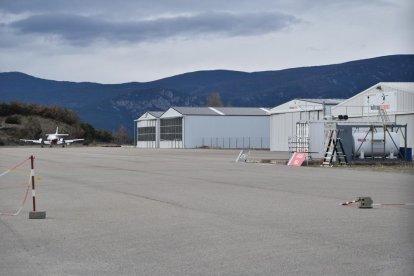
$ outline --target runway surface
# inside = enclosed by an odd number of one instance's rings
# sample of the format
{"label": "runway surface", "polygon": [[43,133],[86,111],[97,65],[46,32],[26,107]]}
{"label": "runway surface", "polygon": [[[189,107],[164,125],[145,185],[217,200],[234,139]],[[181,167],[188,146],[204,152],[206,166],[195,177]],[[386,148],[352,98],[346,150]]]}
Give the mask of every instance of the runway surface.
{"label": "runway surface", "polygon": [[[290,167],[279,165],[234,162],[239,152],[235,150],[147,150],[131,148],[43,148],[20,147],[16,148],[0,148],[0,173],[32,154],[35,156],[37,209],[47,211],[47,218],[43,220],[28,219],[31,203],[30,198],[19,216],[0,216],[0,275],[414,275],[414,206],[380,206],[367,210],[338,205],[361,196],[369,196],[377,203],[399,203],[414,202],[414,175],[407,173],[374,171],[349,168]],[[20,199],[13,203],[16,188],[9,183],[3,185],[0,177],[0,213],[20,204]],[[252,158],[286,158],[286,154],[261,151],[253,151]]]}

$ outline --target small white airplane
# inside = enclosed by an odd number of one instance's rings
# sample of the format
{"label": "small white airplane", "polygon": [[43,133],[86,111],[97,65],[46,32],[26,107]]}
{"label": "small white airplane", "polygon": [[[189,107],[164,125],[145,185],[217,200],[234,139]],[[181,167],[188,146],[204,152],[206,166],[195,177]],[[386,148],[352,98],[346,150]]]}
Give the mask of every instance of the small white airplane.
{"label": "small white airplane", "polygon": [[30,142],[41,145],[41,147],[44,147],[44,145],[48,145],[51,147],[54,145],[62,145],[62,147],[65,147],[65,145],[69,145],[74,142],[82,141],[85,139],[78,139],[64,140],[66,139],[59,137],[62,136],[67,136],[70,134],[64,134],[58,133],[58,126],[55,133],[51,134],[46,134],[46,139],[41,138],[37,140],[33,140],[21,139],[19,140],[26,142]]}

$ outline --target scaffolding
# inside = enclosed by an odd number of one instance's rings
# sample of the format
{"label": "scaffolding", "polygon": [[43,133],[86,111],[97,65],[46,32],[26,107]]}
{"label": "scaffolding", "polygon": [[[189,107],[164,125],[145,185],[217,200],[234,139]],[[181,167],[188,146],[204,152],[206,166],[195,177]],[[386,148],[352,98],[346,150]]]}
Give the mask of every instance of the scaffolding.
{"label": "scaffolding", "polygon": [[[371,158],[367,158],[372,160],[376,158],[380,158],[384,159],[387,158],[389,152],[386,150],[387,140],[388,138],[391,142],[391,145],[396,148],[397,153],[397,157],[404,160],[408,160],[407,151],[407,124],[403,125],[392,124],[383,122],[383,124],[372,124],[368,126],[364,124],[352,124],[353,132],[360,132],[365,133],[365,136],[361,139],[361,143],[356,149],[353,153],[353,159],[356,159],[361,149],[365,143],[370,143],[371,154]],[[378,139],[375,139],[375,133],[383,133],[382,139],[379,141],[382,145],[382,156],[374,156],[374,147]],[[390,132],[400,133],[404,141],[404,146],[400,147],[394,139]]]}

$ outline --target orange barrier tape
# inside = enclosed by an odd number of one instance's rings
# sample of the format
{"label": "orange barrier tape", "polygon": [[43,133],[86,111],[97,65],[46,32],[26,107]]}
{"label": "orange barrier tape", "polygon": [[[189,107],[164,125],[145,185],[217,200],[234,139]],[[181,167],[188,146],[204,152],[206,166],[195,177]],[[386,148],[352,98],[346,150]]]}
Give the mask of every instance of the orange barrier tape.
{"label": "orange barrier tape", "polygon": [[29,157],[27,158],[18,164],[9,169],[4,172],[0,174],[0,177],[5,175],[14,170],[25,163],[27,161],[31,158]]}
{"label": "orange barrier tape", "polygon": [[24,196],[19,209],[15,212],[14,213],[10,212],[0,212],[0,215],[9,216],[16,216],[20,213],[24,206],[27,200],[29,190],[31,186],[30,180],[29,179],[29,183],[24,194]]}

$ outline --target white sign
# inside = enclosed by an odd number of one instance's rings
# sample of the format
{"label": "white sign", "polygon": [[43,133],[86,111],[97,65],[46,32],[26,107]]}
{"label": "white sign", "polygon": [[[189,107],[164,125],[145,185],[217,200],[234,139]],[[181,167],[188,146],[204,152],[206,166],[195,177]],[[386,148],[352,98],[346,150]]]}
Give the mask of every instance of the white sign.
{"label": "white sign", "polygon": [[333,122],[328,122],[324,124],[325,130],[336,130],[337,128],[337,124]]}
{"label": "white sign", "polygon": [[250,154],[250,150],[241,150],[236,160],[236,162],[238,162],[242,161],[246,162],[248,157],[249,157]]}

